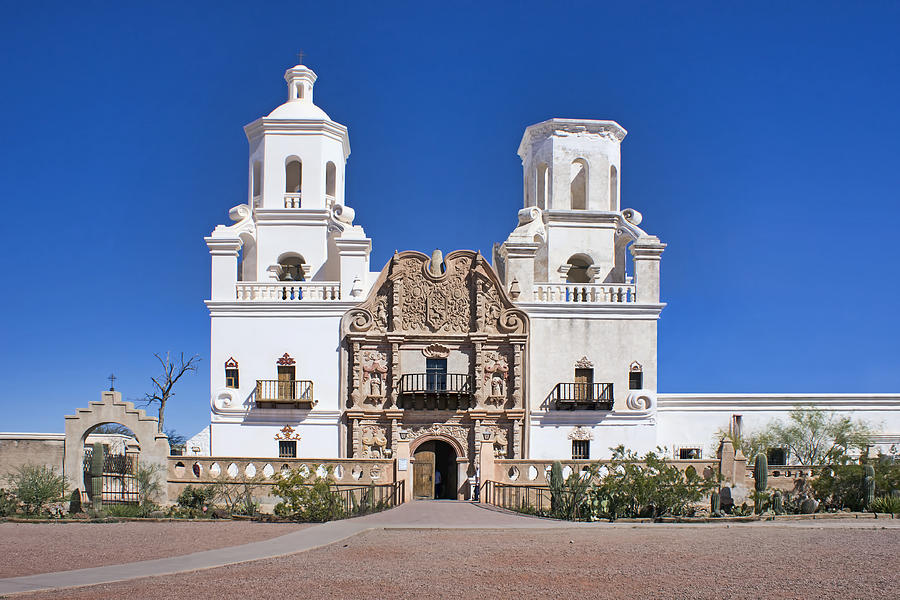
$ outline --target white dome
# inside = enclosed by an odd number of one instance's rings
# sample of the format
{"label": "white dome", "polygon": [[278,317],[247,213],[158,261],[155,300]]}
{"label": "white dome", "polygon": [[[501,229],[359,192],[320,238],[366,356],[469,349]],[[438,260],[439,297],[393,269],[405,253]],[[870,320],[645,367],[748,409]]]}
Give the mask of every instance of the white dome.
{"label": "white dome", "polygon": [[269,118],[287,120],[330,120],[330,117],[320,108],[311,102],[299,100],[291,100],[279,106],[266,116]]}

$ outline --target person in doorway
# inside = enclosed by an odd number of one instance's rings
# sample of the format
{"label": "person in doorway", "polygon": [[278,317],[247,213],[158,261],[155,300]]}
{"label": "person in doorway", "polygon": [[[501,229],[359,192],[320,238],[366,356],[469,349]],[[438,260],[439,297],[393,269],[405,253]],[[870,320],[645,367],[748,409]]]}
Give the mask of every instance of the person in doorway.
{"label": "person in doorway", "polygon": [[439,498],[442,497],[442,487],[443,489],[441,472],[436,469],[434,478],[435,488],[435,498]]}

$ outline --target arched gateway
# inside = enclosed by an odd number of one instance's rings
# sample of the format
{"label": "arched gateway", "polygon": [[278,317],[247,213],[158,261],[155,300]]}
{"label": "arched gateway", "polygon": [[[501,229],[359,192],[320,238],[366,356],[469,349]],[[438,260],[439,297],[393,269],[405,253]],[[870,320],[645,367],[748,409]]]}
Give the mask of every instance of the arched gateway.
{"label": "arched gateway", "polygon": [[[401,441],[409,442],[414,472],[423,477],[413,494],[426,497],[425,472],[434,477],[440,470],[443,497],[466,497],[465,478],[474,475],[482,435],[501,441],[493,447],[498,457],[521,458],[526,420],[524,379],[528,326],[527,315],[513,305],[494,270],[479,253],[463,250],[450,253],[445,260],[437,250],[430,259],[420,252],[397,253],[381,273],[366,300],[343,316],[342,328],[342,397],[345,401],[343,423],[346,456],[361,457],[394,456]],[[434,467],[420,466],[433,460]]]}

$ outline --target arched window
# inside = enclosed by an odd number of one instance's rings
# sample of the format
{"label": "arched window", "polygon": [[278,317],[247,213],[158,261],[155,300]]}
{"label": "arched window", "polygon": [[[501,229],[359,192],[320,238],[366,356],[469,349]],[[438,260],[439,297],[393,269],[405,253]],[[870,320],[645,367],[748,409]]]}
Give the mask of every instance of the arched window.
{"label": "arched window", "polygon": [[590,283],[592,278],[589,273],[589,269],[593,263],[592,259],[588,256],[584,254],[576,254],[569,258],[567,262],[569,266],[567,273],[567,283]]}
{"label": "arched window", "polygon": [[262,166],[260,161],[254,161],[253,165],[252,174],[252,195],[254,198],[260,195],[261,193]]}
{"label": "arched window", "polygon": [[285,192],[290,194],[301,192],[302,178],[302,165],[300,159],[292,156],[286,163],[286,185]]}
{"label": "arched window", "polygon": [[325,177],[326,183],[326,196],[330,196],[334,200],[336,188],[336,165],[330,161],[326,163]]}
{"label": "arched window", "polygon": [[610,211],[618,211],[618,175],[616,165],[611,165],[610,170]]}
{"label": "arched window", "polygon": [[575,210],[583,210],[587,209],[587,201],[588,167],[587,162],[583,159],[576,159],[572,164],[570,172],[570,176],[571,208]]}
{"label": "arched window", "polygon": [[547,208],[549,196],[549,166],[543,163],[538,166],[536,174],[536,185],[537,207],[543,210]]}
{"label": "arched window", "polygon": [[230,388],[239,388],[239,366],[237,361],[231,356],[225,363],[225,387]]}
{"label": "arched window", "polygon": [[281,272],[279,276],[279,281],[305,281],[306,271],[305,267],[307,266],[303,257],[296,254],[290,253],[280,256],[277,262],[281,268]]}
{"label": "arched window", "polygon": [[643,389],[643,374],[642,365],[636,361],[633,361],[629,367],[629,389]]}

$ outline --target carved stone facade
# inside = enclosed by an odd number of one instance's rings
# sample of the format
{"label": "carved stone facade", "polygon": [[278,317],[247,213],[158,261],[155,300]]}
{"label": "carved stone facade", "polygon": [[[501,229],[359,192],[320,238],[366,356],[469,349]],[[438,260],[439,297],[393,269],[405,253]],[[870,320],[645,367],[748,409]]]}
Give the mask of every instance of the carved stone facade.
{"label": "carved stone facade", "polygon": [[[528,335],[528,319],[524,312],[514,306],[491,266],[478,252],[454,251],[443,258],[437,250],[431,258],[418,252],[397,252],[382,272],[366,299],[345,315],[342,322],[342,359],[346,378],[342,383],[347,455],[363,457],[382,456],[396,447],[401,438],[414,444],[419,438],[456,440],[458,458],[475,459],[476,433],[493,431],[497,456],[520,459],[522,452],[521,438],[526,412],[523,402],[525,385],[524,364]],[[445,361],[446,373],[441,380],[426,380],[425,365],[427,360]],[[474,472],[474,462],[470,462],[469,471]]]}

